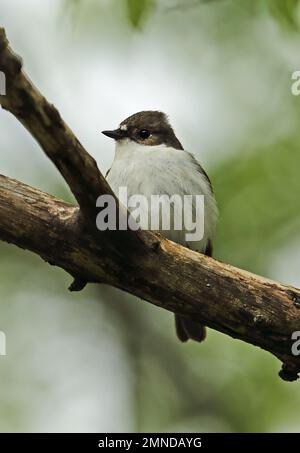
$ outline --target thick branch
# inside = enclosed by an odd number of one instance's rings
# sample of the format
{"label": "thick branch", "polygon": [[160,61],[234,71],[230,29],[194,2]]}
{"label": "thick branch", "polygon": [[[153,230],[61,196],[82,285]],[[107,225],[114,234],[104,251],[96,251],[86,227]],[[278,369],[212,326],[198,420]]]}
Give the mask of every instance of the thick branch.
{"label": "thick branch", "polygon": [[288,371],[284,378],[295,378],[300,369],[300,358],[291,354],[291,333],[300,329],[299,290],[273,282],[219,262],[164,239],[156,249],[150,248],[143,256],[135,257],[130,264],[120,261],[116,255],[104,253],[104,237],[96,243],[91,235],[82,229],[77,221],[78,208],[70,205],[14,180],[0,176],[0,239],[10,242],[39,254],[43,259],[64,269],[70,273],[90,282],[102,282],[118,287],[167,310],[188,315],[200,320],[210,327],[270,351],[285,363]]}
{"label": "thick branch", "polygon": [[0,239],[13,243],[36,253],[47,261],[64,269],[77,278],[73,290],[82,287],[85,281],[106,283],[122,289],[165,309],[187,315],[233,337],[261,347],[277,356],[285,364],[280,376],[288,380],[294,380],[300,370],[300,357],[291,354],[292,333],[300,329],[300,291],[265,279],[221,263],[147,232],[118,231],[105,233],[97,232],[95,228],[96,209],[95,204],[98,196],[112,191],[99,171],[94,160],[85,150],[61,118],[54,106],[48,103],[22,72],[20,59],[14,55],[8,46],[4,31],[0,28],[0,69],[7,75],[7,95],[0,97],[1,105],[14,114],[37,140],[48,156],[55,164],[69,185],[79,204],[79,208],[67,204],[57,199],[4,176],[0,176]]}

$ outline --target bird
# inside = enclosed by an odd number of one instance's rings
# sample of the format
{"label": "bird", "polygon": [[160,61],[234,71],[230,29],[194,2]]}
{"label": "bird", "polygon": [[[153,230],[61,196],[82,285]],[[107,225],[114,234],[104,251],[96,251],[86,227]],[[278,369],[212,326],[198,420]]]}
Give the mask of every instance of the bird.
{"label": "bird", "polygon": [[[173,208],[170,229],[163,229],[160,222],[157,231],[168,239],[208,256],[212,256],[213,248],[213,241],[218,214],[216,200],[210,179],[207,174],[193,154],[184,149],[177,137],[170,123],[167,115],[160,111],[150,110],[136,113],[123,120],[116,129],[101,131],[106,136],[115,140],[115,154],[113,162],[106,175],[106,179],[116,196],[120,187],[126,187],[128,196],[138,194],[144,195],[147,199],[153,195],[166,195],[170,197],[175,194],[182,196],[189,195],[204,195],[204,218],[195,220],[203,223],[204,229],[203,238],[196,240],[187,240],[185,226],[180,230],[174,228],[176,212]],[[183,314],[175,313],[175,326],[177,337],[183,343],[190,339],[201,343],[206,337],[206,327],[200,323]],[[193,203],[192,208],[194,215],[195,207]],[[163,215],[161,210],[159,215]]]}

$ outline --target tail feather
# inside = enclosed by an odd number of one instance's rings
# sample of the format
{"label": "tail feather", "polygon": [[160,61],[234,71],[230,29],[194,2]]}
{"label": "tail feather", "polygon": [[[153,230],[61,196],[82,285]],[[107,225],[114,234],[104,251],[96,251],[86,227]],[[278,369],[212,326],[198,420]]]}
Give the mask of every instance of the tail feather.
{"label": "tail feather", "polygon": [[175,322],[176,332],[178,337],[180,341],[185,342],[191,339],[195,341],[200,342],[204,341],[206,337],[206,329],[203,325],[198,322],[194,322],[187,317],[183,315],[175,314]]}
{"label": "tail feather", "polygon": [[[177,336],[180,341],[185,342],[191,339],[195,341],[200,342],[204,341],[206,337],[206,327],[200,323],[191,320],[191,319],[184,315],[175,314],[175,322],[176,332]],[[209,240],[205,249],[204,254],[208,256],[212,256],[213,249],[211,240]]]}
{"label": "tail feather", "polygon": [[186,332],[182,318],[182,316],[175,314],[175,323],[176,333],[178,338],[181,342],[185,342],[188,341],[189,337],[187,333]]}

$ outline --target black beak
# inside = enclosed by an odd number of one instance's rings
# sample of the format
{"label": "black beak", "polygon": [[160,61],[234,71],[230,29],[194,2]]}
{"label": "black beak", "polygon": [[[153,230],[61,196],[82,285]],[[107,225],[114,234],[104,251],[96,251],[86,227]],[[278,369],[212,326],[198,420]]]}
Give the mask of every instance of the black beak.
{"label": "black beak", "polygon": [[121,129],[117,129],[115,130],[110,130],[102,131],[103,134],[107,136],[116,140],[117,140],[121,139],[125,137],[125,133]]}

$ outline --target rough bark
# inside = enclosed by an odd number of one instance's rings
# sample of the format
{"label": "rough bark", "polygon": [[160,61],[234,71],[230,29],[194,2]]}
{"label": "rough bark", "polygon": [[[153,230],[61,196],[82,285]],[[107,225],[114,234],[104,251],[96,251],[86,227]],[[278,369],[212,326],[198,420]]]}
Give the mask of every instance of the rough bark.
{"label": "rough bark", "polygon": [[0,68],[7,76],[7,96],[0,96],[1,106],[15,115],[36,139],[63,176],[78,201],[79,207],[73,206],[10,178],[0,175],[0,239],[32,251],[48,262],[61,267],[75,277],[71,290],[81,290],[87,282],[106,283],[127,291],[153,304],[173,312],[185,314],[219,331],[269,351],[284,363],[280,376],[286,380],[295,380],[300,369],[300,356],[294,356],[291,351],[293,331],[300,330],[300,293],[298,289],[267,280],[187,249],[150,232],[134,232],[130,231],[100,232],[95,229],[95,219],[97,212],[95,205],[97,197],[104,193],[113,194],[94,161],[61,118],[56,108],[47,102],[24,74],[20,59],[14,55],[8,46],[4,31],[0,28]]}

